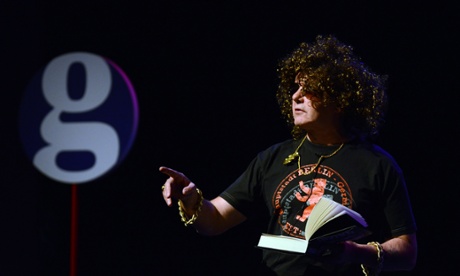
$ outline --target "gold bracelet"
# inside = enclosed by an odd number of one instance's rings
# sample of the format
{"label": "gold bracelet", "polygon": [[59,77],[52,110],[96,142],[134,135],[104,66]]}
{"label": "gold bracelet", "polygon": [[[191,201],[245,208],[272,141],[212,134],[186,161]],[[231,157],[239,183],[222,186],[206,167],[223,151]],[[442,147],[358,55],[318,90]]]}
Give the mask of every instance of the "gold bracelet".
{"label": "gold bracelet", "polygon": [[181,221],[184,222],[185,227],[194,223],[198,217],[199,212],[200,213],[204,198],[201,191],[197,188],[196,188],[199,198],[195,206],[194,205],[195,212],[190,219],[187,219],[185,212],[182,206],[182,201],[180,200],[178,200],[179,213],[181,218]]}
{"label": "gold bracelet", "polygon": [[379,275],[382,270],[383,266],[384,257],[384,253],[383,248],[381,244],[377,242],[370,242],[366,244],[368,245],[372,245],[376,248],[377,252],[377,264],[374,268],[373,271],[369,271],[369,268],[361,264],[362,272],[363,270],[364,275],[368,276],[375,275]]}

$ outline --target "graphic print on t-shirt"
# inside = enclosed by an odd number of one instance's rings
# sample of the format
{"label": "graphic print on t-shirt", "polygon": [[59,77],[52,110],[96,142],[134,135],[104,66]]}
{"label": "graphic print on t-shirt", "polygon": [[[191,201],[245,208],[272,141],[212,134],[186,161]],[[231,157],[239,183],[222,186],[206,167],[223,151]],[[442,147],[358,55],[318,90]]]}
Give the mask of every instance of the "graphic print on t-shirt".
{"label": "graphic print on t-shirt", "polygon": [[340,174],[329,167],[321,165],[311,172],[315,165],[306,165],[288,175],[278,186],[273,197],[273,204],[278,216],[278,222],[285,233],[293,237],[304,238],[304,231],[307,220],[313,208],[321,197],[327,197],[347,207],[352,208],[352,198],[351,191],[347,183]]}

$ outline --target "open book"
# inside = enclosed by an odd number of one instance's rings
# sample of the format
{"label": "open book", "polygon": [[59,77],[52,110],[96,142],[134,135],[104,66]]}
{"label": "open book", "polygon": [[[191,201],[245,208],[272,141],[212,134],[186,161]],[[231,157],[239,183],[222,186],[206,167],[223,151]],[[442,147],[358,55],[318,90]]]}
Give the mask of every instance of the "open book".
{"label": "open book", "polygon": [[365,237],[371,233],[367,228],[367,224],[363,217],[357,212],[338,203],[330,199],[322,197],[318,202],[313,209],[307,221],[305,229],[305,239],[303,239],[282,235],[262,234],[258,243],[258,247],[278,250],[296,253],[305,253],[318,254],[318,250],[323,247],[347,240],[356,240]]}

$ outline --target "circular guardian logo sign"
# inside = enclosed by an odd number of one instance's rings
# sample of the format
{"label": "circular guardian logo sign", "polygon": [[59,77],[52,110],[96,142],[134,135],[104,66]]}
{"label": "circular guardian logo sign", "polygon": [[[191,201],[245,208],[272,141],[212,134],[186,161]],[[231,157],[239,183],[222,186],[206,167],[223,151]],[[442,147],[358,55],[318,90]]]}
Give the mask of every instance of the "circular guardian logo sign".
{"label": "circular guardian logo sign", "polygon": [[91,181],[106,174],[124,159],[132,146],[137,130],[139,116],[138,104],[134,89],[126,74],[113,62],[95,54],[84,52],[73,52],[56,57],[34,76],[26,90],[20,107],[19,122],[20,134],[25,151],[36,168],[51,179],[68,184],[78,184]]}

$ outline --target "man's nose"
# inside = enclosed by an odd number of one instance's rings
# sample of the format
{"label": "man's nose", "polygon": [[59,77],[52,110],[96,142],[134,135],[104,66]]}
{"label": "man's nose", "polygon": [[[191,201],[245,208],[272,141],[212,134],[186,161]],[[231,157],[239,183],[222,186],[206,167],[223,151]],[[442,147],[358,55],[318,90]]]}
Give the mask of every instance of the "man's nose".
{"label": "man's nose", "polygon": [[300,88],[292,95],[292,99],[295,101],[299,101],[303,100],[304,92],[303,94],[302,88]]}

